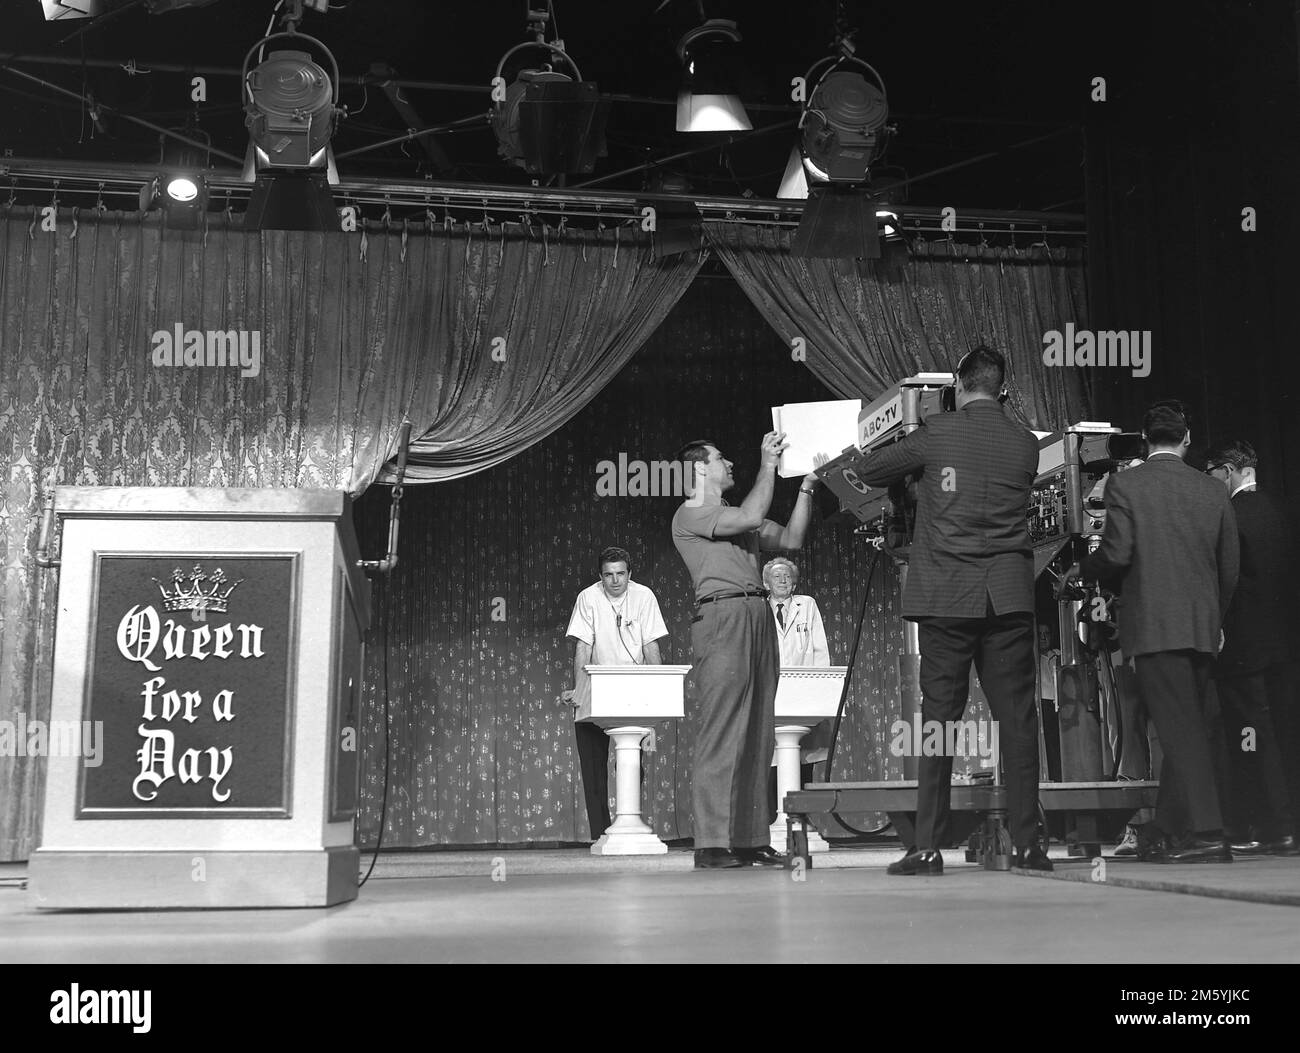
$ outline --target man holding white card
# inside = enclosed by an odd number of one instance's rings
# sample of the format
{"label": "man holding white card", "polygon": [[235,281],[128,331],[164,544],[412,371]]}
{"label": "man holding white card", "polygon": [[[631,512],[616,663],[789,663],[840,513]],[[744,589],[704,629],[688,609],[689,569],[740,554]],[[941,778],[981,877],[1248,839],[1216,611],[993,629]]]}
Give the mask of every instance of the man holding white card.
{"label": "man holding white card", "polygon": [[697,602],[692,632],[697,707],[692,799],[695,833],[695,867],[704,869],[781,865],[785,858],[770,847],[767,802],[767,772],[775,746],[774,704],[780,665],[776,628],[762,583],[757,552],[801,548],[810,518],[816,475],[805,476],[787,526],[765,518],[773,497],[776,468],[786,446],[784,434],[770,431],[763,439],[758,480],[739,507],[730,507],[721,496],[735,485],[731,464],[711,441],[697,440],[682,448],[676,459],[693,466],[694,494],[678,509],[671,524],[674,544],[690,572]]}

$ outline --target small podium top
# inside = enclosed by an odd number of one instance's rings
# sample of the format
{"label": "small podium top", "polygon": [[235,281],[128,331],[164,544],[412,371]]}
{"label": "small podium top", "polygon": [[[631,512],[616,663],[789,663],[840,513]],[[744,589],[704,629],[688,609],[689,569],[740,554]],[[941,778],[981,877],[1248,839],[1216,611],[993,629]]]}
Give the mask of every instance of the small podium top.
{"label": "small podium top", "polygon": [[583,667],[589,675],[590,692],[583,691],[581,684],[575,719],[608,727],[649,721],[682,718],[684,714],[684,679],[691,665],[587,665]]}

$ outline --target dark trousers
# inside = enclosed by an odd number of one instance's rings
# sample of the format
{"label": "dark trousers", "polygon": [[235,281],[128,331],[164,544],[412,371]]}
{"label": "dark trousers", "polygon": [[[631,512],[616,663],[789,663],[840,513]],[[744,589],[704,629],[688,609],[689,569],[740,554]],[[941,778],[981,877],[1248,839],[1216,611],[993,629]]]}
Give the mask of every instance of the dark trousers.
{"label": "dark trousers", "polygon": [[[968,701],[970,668],[973,661],[994,720],[998,723],[998,737],[1005,770],[1008,799],[1008,823],[1015,847],[1024,848],[1035,842],[1039,770],[1036,677],[1037,662],[1033,631],[1033,616],[1028,611],[980,618],[927,617],[918,619],[923,722],[935,721],[943,726],[961,719]],[[946,847],[953,757],[921,755],[918,768],[918,805],[915,848],[922,850]]]}
{"label": "dark trousers", "polygon": [[1293,820],[1300,816],[1300,663],[1286,662],[1278,669],[1277,694],[1271,701],[1271,713],[1278,739],[1282,763],[1289,791],[1290,810]]}
{"label": "dark trousers", "polygon": [[592,841],[598,839],[611,824],[611,819],[608,804],[608,764],[611,741],[602,728],[592,723],[576,722],[574,727]]}
{"label": "dark trousers", "polygon": [[695,848],[755,848],[769,844],[767,778],[775,746],[774,703],[779,675],[779,652],[774,621],[766,601],[756,596],[702,604],[691,629],[694,660],[695,734],[692,795]]}
{"label": "dark trousers", "polygon": [[1218,692],[1222,713],[1227,761],[1229,816],[1232,835],[1245,838],[1252,828],[1262,840],[1274,840],[1293,833],[1288,786],[1271,711],[1273,699],[1282,699],[1284,669],[1269,668],[1246,676],[1221,676],[1218,680]]}
{"label": "dark trousers", "polygon": [[1175,838],[1191,832],[1203,836],[1218,836],[1223,826],[1206,721],[1206,698],[1212,659],[1208,654],[1191,651],[1171,651],[1135,656],[1135,669],[1142,702],[1156,728],[1163,753],[1156,810],[1156,823],[1165,833]]}

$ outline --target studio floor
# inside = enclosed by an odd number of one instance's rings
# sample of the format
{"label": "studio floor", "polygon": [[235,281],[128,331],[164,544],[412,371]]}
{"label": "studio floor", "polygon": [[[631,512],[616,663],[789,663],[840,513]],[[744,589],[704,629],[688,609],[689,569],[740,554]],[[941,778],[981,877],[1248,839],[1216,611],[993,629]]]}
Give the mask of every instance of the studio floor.
{"label": "studio floor", "polygon": [[1239,860],[1230,866],[1161,866],[1109,859],[1101,873],[1095,862],[1058,857],[1054,875],[987,872],[951,852],[941,877],[896,878],[883,871],[897,848],[831,852],[802,873],[773,868],[695,872],[689,850],[658,857],[598,859],[577,848],[550,851],[440,852],[384,855],[354,902],[329,909],[72,913],[35,911],[21,886],[22,864],[0,865],[0,963],[374,963],[744,962],[749,963],[1067,962],[1102,963],[1300,962],[1300,858]]}

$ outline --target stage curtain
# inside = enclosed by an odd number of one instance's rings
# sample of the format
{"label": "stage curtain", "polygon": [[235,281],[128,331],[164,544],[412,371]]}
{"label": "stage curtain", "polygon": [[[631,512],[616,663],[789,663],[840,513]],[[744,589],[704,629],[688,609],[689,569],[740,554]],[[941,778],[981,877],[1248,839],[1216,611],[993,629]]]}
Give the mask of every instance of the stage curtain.
{"label": "stage curtain", "polygon": [[657,261],[640,233],[622,228],[600,231],[529,231],[510,224],[479,236],[472,253],[464,235],[430,240],[424,282],[440,290],[437,301],[431,296],[420,322],[425,342],[436,360],[451,351],[446,369],[433,373],[422,399],[428,420],[415,432],[408,463],[408,479],[414,482],[444,481],[469,475],[503,462],[555,431],[573,416],[623,368],[689,286],[704,257],[691,252]]}
{"label": "stage curtain", "polygon": [[[700,263],[694,255],[654,261],[647,236],[632,228],[558,232],[512,224],[367,225],[355,233],[245,232],[215,217],[206,231],[163,231],[159,215],[58,211],[50,230],[40,209],[12,208],[0,213],[0,449],[5,473],[0,505],[0,553],[5,577],[0,619],[0,721],[48,719],[56,573],[38,570],[35,559],[44,492],[53,485],[329,488],[361,494],[391,457],[402,415],[437,441],[419,478],[439,478],[483,468],[527,448],[576,412],[621,368],[692,279]],[[0,755],[0,859],[25,858],[37,844],[43,764]],[[231,366],[156,367],[157,335],[188,331],[244,331],[261,352],[255,376]]]}
{"label": "stage curtain", "polygon": [[880,261],[805,259],[789,254],[792,231],[774,227],[705,223],[706,238],[752,301],[794,353],[797,338],[811,370],[837,397],[873,399],[901,378],[925,371],[951,371],[965,351],[982,342],[1004,353],[1009,359],[1009,410],[1027,426],[1048,432],[1090,416],[1086,370],[1043,366],[1044,334],[1072,321],[1079,329],[1087,326],[1083,253],[1076,248],[1035,246],[1019,248],[914,240],[908,253],[889,245]]}

